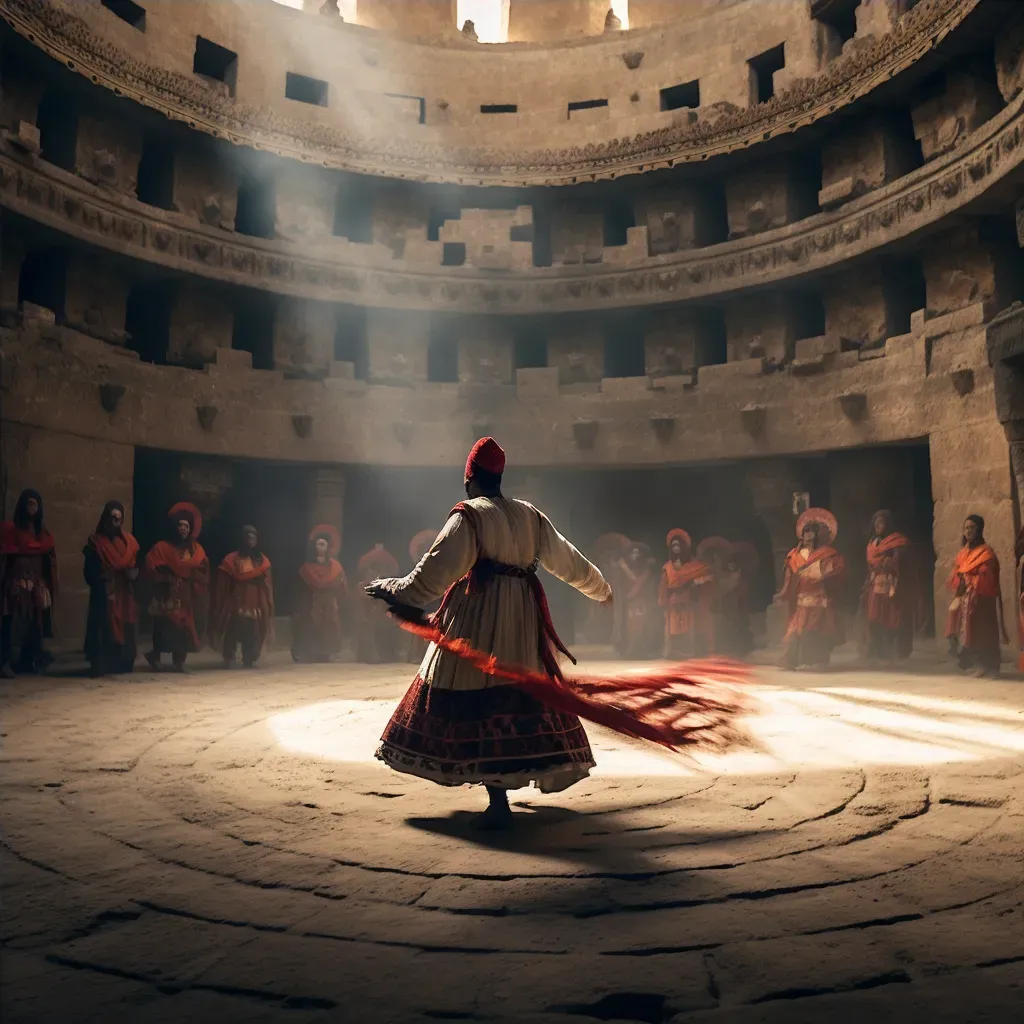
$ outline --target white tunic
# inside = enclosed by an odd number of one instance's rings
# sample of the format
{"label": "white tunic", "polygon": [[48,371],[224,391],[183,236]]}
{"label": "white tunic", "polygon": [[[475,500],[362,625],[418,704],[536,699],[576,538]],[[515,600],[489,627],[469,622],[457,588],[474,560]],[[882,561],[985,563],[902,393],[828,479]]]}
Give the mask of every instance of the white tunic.
{"label": "white tunic", "polygon": [[[536,561],[546,570],[593,600],[602,601],[611,596],[611,589],[598,568],[555,529],[545,515],[527,502],[515,499],[480,497],[463,502],[472,510],[470,516],[456,513],[451,516],[426,555],[405,578],[383,581],[384,587],[400,603],[421,608],[439,598],[481,558],[526,569]],[[541,622],[528,578],[496,575],[483,586],[480,593],[467,594],[462,586],[451,597],[442,627],[448,636],[466,638],[476,650],[494,654],[499,661],[542,670],[539,642]],[[504,683],[430,644],[419,674],[433,687],[458,690],[480,689]]]}

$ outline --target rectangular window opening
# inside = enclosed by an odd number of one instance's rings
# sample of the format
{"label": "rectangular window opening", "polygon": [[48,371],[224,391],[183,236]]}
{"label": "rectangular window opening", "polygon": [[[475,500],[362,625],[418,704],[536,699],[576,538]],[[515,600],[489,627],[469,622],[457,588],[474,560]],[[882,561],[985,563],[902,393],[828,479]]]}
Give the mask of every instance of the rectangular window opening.
{"label": "rectangular window opening", "polygon": [[458,383],[458,343],[454,337],[439,327],[433,327],[428,341],[427,358],[427,378],[429,382]]}
{"label": "rectangular window opening", "polygon": [[425,114],[425,98],[406,94],[385,93],[384,95],[393,99],[411,101],[418,106],[417,124],[425,124],[426,119]]}
{"label": "rectangular window opening", "polygon": [[351,242],[362,244],[370,244],[373,240],[373,197],[368,188],[361,180],[344,181],[339,188],[336,199],[333,232],[335,236],[347,238]]}
{"label": "rectangular window opening", "polygon": [[275,195],[273,180],[260,179],[247,175],[243,175],[238,190],[235,229],[238,233],[254,237],[271,238],[275,237],[276,220]]}
{"label": "rectangular window opening", "polygon": [[205,38],[197,35],[193,65],[193,72],[206,78],[222,82],[227,86],[230,95],[234,97],[237,80],[238,58],[236,53]]}
{"label": "rectangular window opening", "polygon": [[269,296],[256,293],[249,293],[244,298],[240,295],[235,307],[232,340],[232,349],[247,351],[252,355],[252,369],[269,370],[274,369],[274,339],[275,309],[273,301]]}
{"label": "rectangular window opening", "polygon": [[660,90],[660,110],[667,111],[686,108],[695,109],[699,108],[700,102],[699,79],[693,81],[665,88]]}
{"label": "rectangular window opening", "polygon": [[466,261],[466,247],[465,243],[459,242],[445,242],[443,245],[443,254],[442,265],[451,267],[464,265]]}
{"label": "rectangular window opening", "polygon": [[64,320],[66,287],[67,255],[65,250],[58,248],[49,248],[42,250],[29,252],[23,261],[20,271],[18,289],[18,306],[25,302],[53,311],[58,323]]}
{"label": "rectangular window opening", "polygon": [[856,11],[861,0],[812,0],[811,7],[811,15],[814,20],[832,29],[836,33],[841,45],[855,37],[857,27]]}
{"label": "rectangular window opening", "polygon": [[159,140],[145,139],[137,174],[136,196],[141,202],[165,210],[173,209],[174,191],[174,156],[172,148]]}
{"label": "rectangular window opening", "polygon": [[785,44],[783,43],[749,60],[748,63],[752,78],[752,97],[758,103],[765,103],[775,95],[774,74],[785,67]]}
{"label": "rectangular window opening", "polygon": [[144,8],[130,0],[101,0],[102,5],[109,10],[117,17],[139,31],[144,32],[146,27],[146,12]]}
{"label": "rectangular window opening", "polygon": [[485,104],[480,106],[480,112],[483,114],[498,114],[517,113],[518,109],[517,104]]}
{"label": "rectangular window opening", "polygon": [[164,281],[135,283],[127,295],[125,329],[129,336],[128,347],[137,353],[141,361],[161,365],[167,364],[170,338],[170,327],[173,292],[172,283]]}
{"label": "rectangular window opening", "polygon": [[40,154],[42,159],[68,171],[75,171],[77,141],[78,121],[77,111],[70,97],[47,92],[40,101],[37,111],[36,123],[40,133]]}
{"label": "rectangular window opening", "polygon": [[287,71],[285,93],[286,98],[299,102],[326,107],[328,106],[328,82]]}
{"label": "rectangular window opening", "polygon": [[606,97],[601,99],[595,99],[571,102],[568,105],[568,114],[570,118],[573,112],[604,107],[608,107],[608,101]]}
{"label": "rectangular window opening", "polygon": [[369,354],[365,307],[344,307],[339,309],[334,340],[333,355],[335,361],[351,363],[354,367],[354,378],[365,382],[369,376]]}
{"label": "rectangular window opening", "polygon": [[541,330],[533,329],[522,333],[514,340],[514,360],[516,369],[543,368],[548,366],[548,339]]}

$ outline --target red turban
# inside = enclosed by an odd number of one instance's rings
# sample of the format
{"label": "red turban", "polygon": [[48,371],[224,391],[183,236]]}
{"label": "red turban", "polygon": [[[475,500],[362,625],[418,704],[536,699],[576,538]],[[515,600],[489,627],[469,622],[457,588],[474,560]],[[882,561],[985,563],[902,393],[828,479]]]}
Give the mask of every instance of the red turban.
{"label": "red turban", "polygon": [[495,475],[500,475],[504,472],[506,457],[504,451],[493,438],[488,437],[478,440],[469,453],[465,468],[465,479],[470,479],[474,474],[475,470],[480,469]]}

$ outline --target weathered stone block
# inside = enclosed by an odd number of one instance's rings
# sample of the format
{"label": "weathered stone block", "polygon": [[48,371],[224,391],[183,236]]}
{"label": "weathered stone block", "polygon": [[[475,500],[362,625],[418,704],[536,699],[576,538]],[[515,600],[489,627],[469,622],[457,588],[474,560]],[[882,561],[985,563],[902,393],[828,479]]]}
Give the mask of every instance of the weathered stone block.
{"label": "weathered stone block", "polygon": [[698,368],[698,386],[704,388],[730,388],[735,384],[748,378],[761,376],[765,371],[765,358],[752,358],[732,361],[723,364],[706,366]]}
{"label": "weathered stone block", "polygon": [[912,113],[915,136],[920,142],[924,159],[928,160],[953,148],[964,138],[991,118],[1002,105],[997,88],[986,79],[967,70],[956,70],[948,72],[945,93],[913,108]]}
{"label": "weathered stone block", "polygon": [[1019,17],[997,34],[995,48],[997,83],[1004,100],[1009,102],[1019,94],[1024,86],[1024,18]]}
{"label": "weathered stone block", "polygon": [[643,399],[651,389],[651,379],[645,375],[644,377],[630,377],[604,378],[601,382],[601,393],[612,399],[628,400],[633,399]]}
{"label": "weathered stone block", "polygon": [[557,399],[559,392],[559,372],[556,366],[532,368],[521,368],[516,371],[516,390],[518,398],[525,401],[533,401],[547,399]]}

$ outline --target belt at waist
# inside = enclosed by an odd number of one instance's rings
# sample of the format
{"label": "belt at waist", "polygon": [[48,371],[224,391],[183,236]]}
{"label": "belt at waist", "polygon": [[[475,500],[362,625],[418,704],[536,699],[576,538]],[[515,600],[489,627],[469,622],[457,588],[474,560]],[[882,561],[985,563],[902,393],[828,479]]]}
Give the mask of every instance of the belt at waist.
{"label": "belt at waist", "polygon": [[537,573],[538,565],[536,560],[528,567],[514,566],[488,559],[480,559],[473,565],[472,573],[485,577],[499,575],[515,578],[526,578]]}

